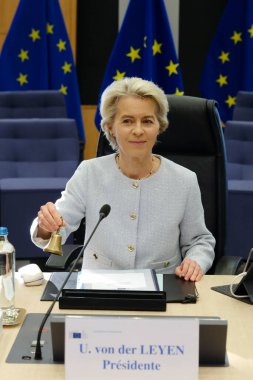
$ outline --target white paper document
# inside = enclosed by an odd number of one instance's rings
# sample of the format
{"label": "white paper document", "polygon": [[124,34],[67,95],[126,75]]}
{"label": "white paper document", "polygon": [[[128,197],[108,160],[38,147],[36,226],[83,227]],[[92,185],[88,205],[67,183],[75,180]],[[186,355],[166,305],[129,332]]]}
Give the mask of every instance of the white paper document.
{"label": "white paper document", "polygon": [[150,291],[154,291],[158,290],[155,274],[152,270],[148,269],[134,270],[90,270],[86,269],[81,271],[78,275],[77,282],[77,289],[89,289],[112,290],[133,290]]}

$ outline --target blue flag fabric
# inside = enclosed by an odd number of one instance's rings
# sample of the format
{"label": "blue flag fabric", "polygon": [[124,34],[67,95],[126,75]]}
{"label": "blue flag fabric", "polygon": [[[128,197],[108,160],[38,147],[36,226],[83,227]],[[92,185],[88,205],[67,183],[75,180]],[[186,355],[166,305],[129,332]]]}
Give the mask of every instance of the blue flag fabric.
{"label": "blue flag fabric", "polygon": [[[130,0],[123,22],[108,63],[101,89],[99,99],[103,91],[112,81],[121,79],[125,77],[140,77],[147,80],[151,80],[163,89],[166,94],[172,94],[183,95],[183,86],[181,73],[165,6],[163,0]],[[100,123],[101,119],[99,110],[97,110],[95,121],[97,128],[100,129]]]}
{"label": "blue flag fabric", "polygon": [[64,94],[67,110],[68,117],[76,119],[80,139],[84,142],[84,131],[80,105],[80,100],[75,67],[71,48],[58,0],[21,0],[18,7],[3,47],[0,58],[0,91],[7,91],[30,90],[58,90]]}
{"label": "blue flag fabric", "polygon": [[253,91],[253,0],[229,0],[226,6],[218,27],[217,31],[209,50],[202,75],[200,87],[202,95],[207,98],[211,98],[218,101],[221,118],[223,122],[232,119],[233,109],[236,104],[236,95],[239,90]]}

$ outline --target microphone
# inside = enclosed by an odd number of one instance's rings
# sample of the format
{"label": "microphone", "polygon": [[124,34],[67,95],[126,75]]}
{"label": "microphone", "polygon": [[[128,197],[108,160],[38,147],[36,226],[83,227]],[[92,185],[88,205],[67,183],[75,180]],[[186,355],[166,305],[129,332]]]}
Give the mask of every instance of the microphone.
{"label": "microphone", "polygon": [[99,215],[101,219],[100,221],[105,218],[107,217],[110,212],[111,208],[110,205],[106,204],[102,206],[99,212]]}
{"label": "microphone", "polygon": [[42,360],[41,343],[40,344],[41,336],[42,332],[45,324],[50,314],[63,289],[71,275],[79,260],[81,256],[85,250],[101,221],[109,215],[111,209],[110,205],[106,204],[101,207],[101,208],[99,212],[99,219],[88,239],[85,244],[80,251],[76,259],[72,265],[70,270],[58,292],[55,297],[51,305],[48,309],[42,321],[38,331],[37,338],[35,353],[34,359],[37,360]]}

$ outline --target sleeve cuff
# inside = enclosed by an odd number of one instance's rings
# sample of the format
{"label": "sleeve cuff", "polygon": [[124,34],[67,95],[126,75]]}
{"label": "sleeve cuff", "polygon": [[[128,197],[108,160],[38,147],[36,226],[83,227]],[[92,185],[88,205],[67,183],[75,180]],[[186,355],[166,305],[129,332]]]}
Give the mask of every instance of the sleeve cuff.
{"label": "sleeve cuff", "polygon": [[43,248],[46,247],[49,242],[50,239],[43,239],[39,237],[37,237],[38,228],[37,217],[33,222],[31,228],[31,236],[33,243],[39,247]]}

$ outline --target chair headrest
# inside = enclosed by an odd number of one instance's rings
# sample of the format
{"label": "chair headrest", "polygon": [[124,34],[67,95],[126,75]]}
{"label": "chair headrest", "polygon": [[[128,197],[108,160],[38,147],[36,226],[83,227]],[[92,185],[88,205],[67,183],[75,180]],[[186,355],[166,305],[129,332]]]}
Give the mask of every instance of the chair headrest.
{"label": "chair headrest", "polygon": [[157,153],[163,154],[165,152],[170,153],[198,155],[211,155],[217,153],[217,144],[216,133],[220,133],[219,119],[216,102],[211,100],[187,96],[182,96],[168,95],[169,109],[168,117],[169,121],[169,127],[165,132],[158,137],[158,143],[156,149]]}

